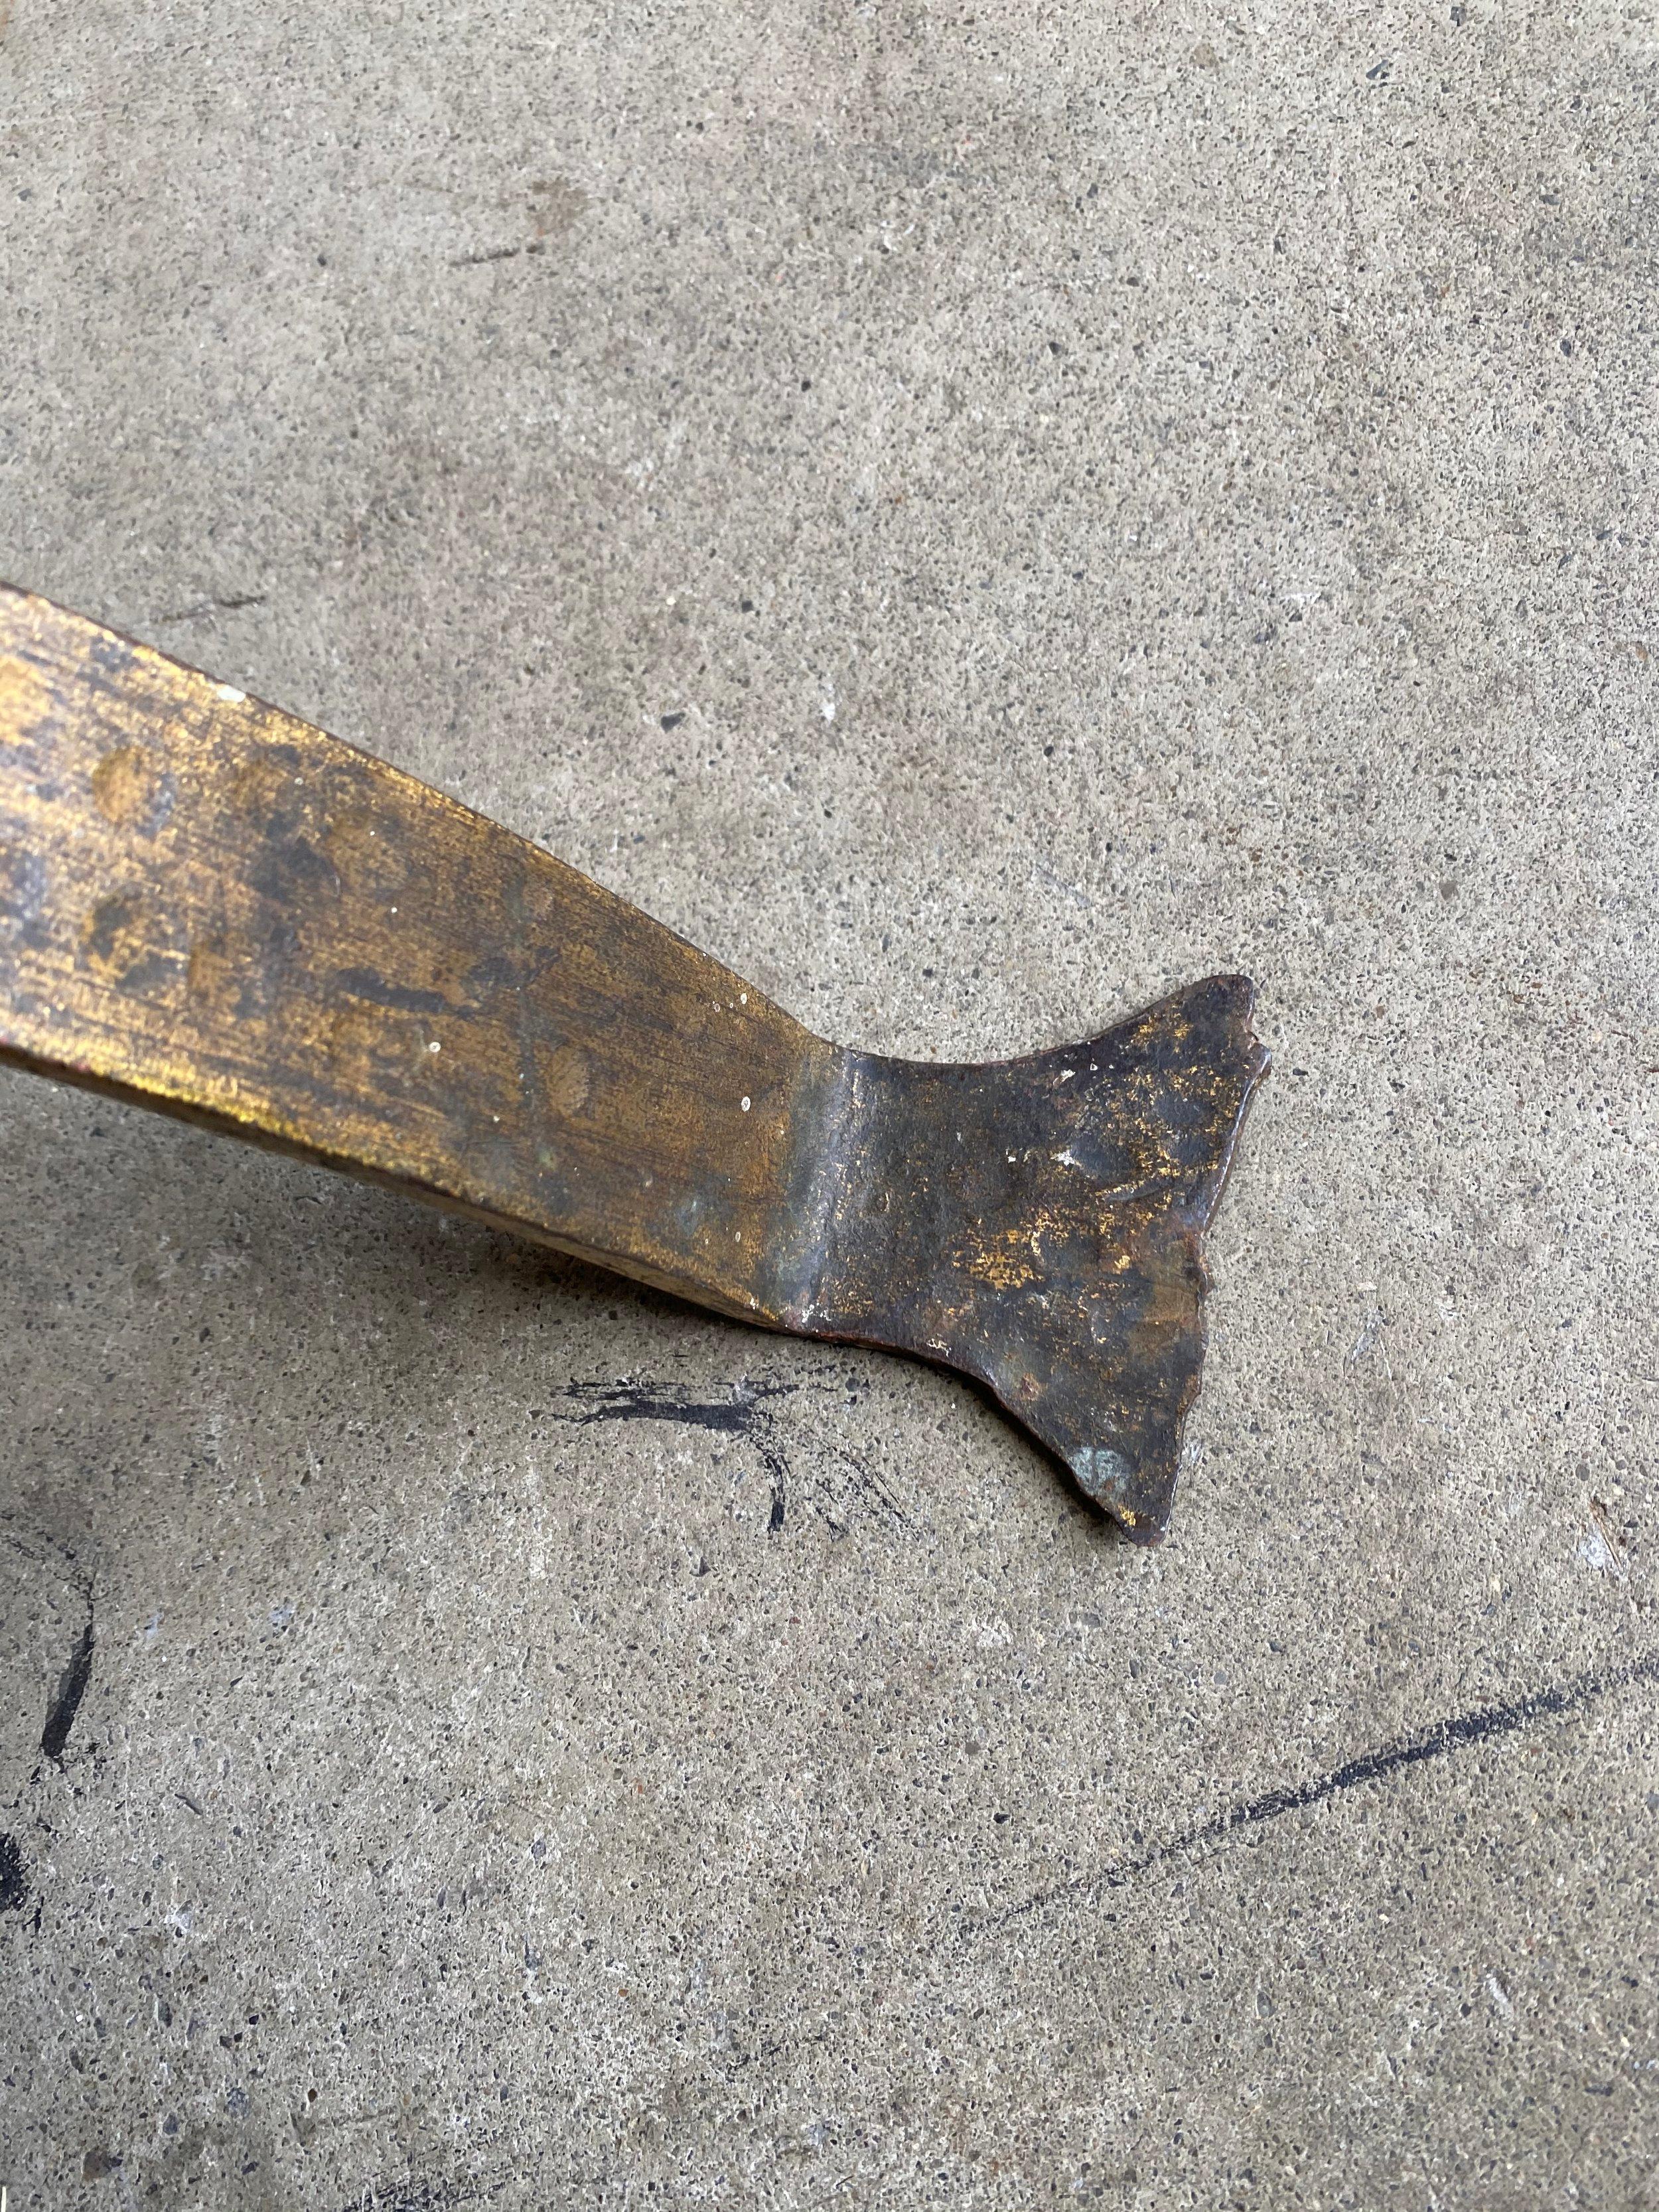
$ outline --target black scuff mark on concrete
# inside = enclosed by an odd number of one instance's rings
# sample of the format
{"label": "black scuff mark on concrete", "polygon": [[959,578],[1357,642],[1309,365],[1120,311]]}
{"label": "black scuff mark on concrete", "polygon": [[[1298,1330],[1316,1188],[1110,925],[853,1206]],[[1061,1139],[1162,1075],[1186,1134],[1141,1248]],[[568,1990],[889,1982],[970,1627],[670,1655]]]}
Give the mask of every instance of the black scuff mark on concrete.
{"label": "black scuff mark on concrete", "polygon": [[[378,2179],[349,2199],[350,2212],[356,2212],[360,2204],[372,2203],[386,2212],[449,2212],[449,2207],[494,2202],[521,2178],[517,2168],[498,2168],[481,2174],[452,2178],[410,2174],[397,2180]],[[579,2181],[599,2181],[599,2176],[574,2177]]]}
{"label": "black scuff mark on concrete", "polygon": [[536,239],[520,244],[508,244],[452,257],[448,265],[456,268],[477,267],[525,257],[535,257],[545,252],[545,240]]}
{"label": "black scuff mark on concrete", "polygon": [[62,1673],[57,1691],[49,1705],[40,1741],[41,1754],[62,1765],[68,1738],[90,1679],[94,1650],[94,1626],[89,1599],[88,1620]]}
{"label": "black scuff mark on concrete", "polygon": [[771,1492],[767,1532],[776,1534],[785,1526],[790,1468],[767,1401],[793,1394],[793,1383],[757,1384],[739,1382],[718,1398],[700,1397],[678,1386],[618,1382],[612,1385],[572,1383],[557,1395],[585,1409],[563,1417],[580,1427],[608,1421],[654,1421],[672,1423],[742,1437],[752,1443],[766,1471]]}
{"label": "black scuff mark on concrete", "polygon": [[823,2045],[828,2041],[830,2030],[822,2028],[798,2037],[781,2036],[746,2049],[734,2047],[724,2055],[720,2066],[729,2078],[733,2077],[745,2068],[767,2060],[786,2051],[792,2052]]}
{"label": "black scuff mark on concrete", "polygon": [[21,1849],[15,1838],[6,1833],[0,1833],[0,1913],[23,1911],[31,1893]]}
{"label": "black scuff mark on concrete", "polygon": [[760,1384],[747,1377],[714,1395],[663,1382],[569,1383],[555,1395],[573,1410],[555,1416],[579,1426],[601,1421],[660,1420],[743,1437],[754,1447],[768,1474],[771,1494],[766,1529],[774,1535],[783,1528],[789,1509],[799,1503],[811,1510],[837,1540],[848,1535],[855,1522],[872,1522],[907,1538],[917,1533],[913,1515],[877,1471],[851,1447],[815,1431],[817,1440],[805,1468],[797,1466],[772,1403],[818,1389],[849,1406],[858,1401],[836,1364],[826,1361],[804,1376]]}
{"label": "black scuff mark on concrete", "polygon": [[196,621],[219,612],[241,611],[266,605],[268,593],[250,592],[224,596],[210,595],[179,609],[163,612],[155,618],[162,623],[183,623]]}
{"label": "black scuff mark on concrete", "polygon": [[1123,1889],[1161,1867],[1296,1811],[1310,1808],[1354,1787],[1525,1729],[1542,1720],[1567,1716],[1631,1684],[1659,1682],[1659,1650],[1611,1670],[1585,1674],[1513,1701],[1474,1709],[1365,1752],[1327,1772],[1261,1794],[1141,1854],[1052,1888],[960,1929],[958,1942],[996,1933],[1066,1899],[1082,1899],[1100,1892]]}
{"label": "black scuff mark on concrete", "polygon": [[818,1498],[814,1501],[820,1515],[836,1538],[848,1534],[854,1516],[863,1512],[886,1522],[892,1529],[902,1534],[912,1533],[911,1516],[874,1469],[865,1460],[843,1443],[830,1449],[817,1474]]}

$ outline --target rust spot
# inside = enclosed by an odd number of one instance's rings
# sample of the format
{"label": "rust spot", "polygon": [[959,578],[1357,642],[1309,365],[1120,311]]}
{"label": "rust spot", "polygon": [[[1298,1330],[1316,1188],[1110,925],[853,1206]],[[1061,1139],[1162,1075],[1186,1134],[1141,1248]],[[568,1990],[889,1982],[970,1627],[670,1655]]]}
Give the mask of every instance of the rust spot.
{"label": "rust spot", "polygon": [[1140,1266],[1145,1288],[1127,1345],[1131,1358],[1139,1360],[1167,1356],[1167,1346],[1194,1324],[1201,1307],[1203,1279],[1194,1242],[1157,1223],[1136,1237],[1131,1248]]}

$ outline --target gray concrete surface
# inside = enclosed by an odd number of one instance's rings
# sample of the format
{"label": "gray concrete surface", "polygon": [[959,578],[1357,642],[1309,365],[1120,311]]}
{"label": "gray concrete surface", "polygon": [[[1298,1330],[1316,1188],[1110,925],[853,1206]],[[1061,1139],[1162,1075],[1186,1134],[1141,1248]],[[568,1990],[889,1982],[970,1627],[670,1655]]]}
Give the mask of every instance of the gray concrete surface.
{"label": "gray concrete surface", "polygon": [[[1154,1555],[1115,1542],[1008,1425],[949,1379],[885,1358],[769,1340],[373,1193],[17,1076],[0,1079],[4,1989],[0,2166],[10,2208],[708,2205],[1520,2208],[1659,2205],[1654,1432],[1656,988],[1653,9],[1163,8],[408,5],[14,0],[0,44],[0,569],[404,763],[598,875],[841,1039],[952,1058],[1062,1042],[1215,966],[1253,972],[1276,1060],[1215,1240],[1212,1349],[1172,1541]],[[755,1393],[754,1432],[577,1418],[619,1380],[697,1404]],[[768,1453],[784,1468],[786,1523],[769,1535]]]}

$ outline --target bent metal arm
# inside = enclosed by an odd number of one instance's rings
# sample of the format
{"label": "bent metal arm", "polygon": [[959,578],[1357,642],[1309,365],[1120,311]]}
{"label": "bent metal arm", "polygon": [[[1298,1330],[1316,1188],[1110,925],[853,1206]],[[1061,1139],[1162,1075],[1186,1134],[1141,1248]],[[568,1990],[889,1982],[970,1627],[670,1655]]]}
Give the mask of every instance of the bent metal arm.
{"label": "bent metal arm", "polygon": [[1236,975],[1201,981],[1083,1044],[1005,1062],[955,1066],[880,1058],[823,1042],[724,967],[568,866],[406,775],[284,714],[34,596],[0,586],[0,1059],[380,1182],[757,1323],[908,1352],[975,1376],[1137,1540],[1163,1534],[1203,1352],[1201,1238],[1219,1199],[1247,1103],[1267,1062],[1250,1029],[1251,986]]}

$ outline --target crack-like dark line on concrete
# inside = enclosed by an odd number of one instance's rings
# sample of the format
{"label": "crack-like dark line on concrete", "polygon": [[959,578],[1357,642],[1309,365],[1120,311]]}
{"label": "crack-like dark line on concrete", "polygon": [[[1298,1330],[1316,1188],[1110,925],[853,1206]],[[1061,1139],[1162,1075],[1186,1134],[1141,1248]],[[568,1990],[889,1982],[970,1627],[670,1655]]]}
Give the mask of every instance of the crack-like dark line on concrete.
{"label": "crack-like dark line on concrete", "polygon": [[90,1679],[94,1648],[94,1626],[89,1597],[88,1618],[61,1675],[57,1690],[48,1706],[40,1741],[41,1754],[61,1765],[68,1737]]}
{"label": "crack-like dark line on concrete", "polygon": [[164,623],[187,623],[220,611],[234,611],[264,605],[269,596],[264,592],[227,596],[210,596],[180,609],[164,612],[155,618]]}
{"label": "crack-like dark line on concrete", "polygon": [[30,1895],[30,1887],[21,1846],[13,1836],[0,1832],[0,1913],[22,1911]]}
{"label": "crack-like dark line on concrete", "polygon": [[1659,1681],[1659,1652],[1655,1650],[1612,1671],[1586,1674],[1515,1701],[1474,1709],[1358,1755],[1322,1774],[1261,1794],[1128,1860],[1117,1861],[963,1927],[957,1940],[966,1942],[1000,1930],[1066,1899],[1083,1898],[1098,1891],[1122,1889],[1161,1866],[1297,1810],[1307,1809],[1353,1787],[1527,1727],[1536,1721],[1571,1713],[1630,1683]]}
{"label": "crack-like dark line on concrete", "polygon": [[453,257],[449,265],[458,268],[480,266],[524,256],[535,256],[545,251],[545,240],[534,240],[525,243],[507,245]]}
{"label": "crack-like dark line on concrete", "polygon": [[[53,1538],[22,1534],[0,1516],[0,1539],[34,1565],[47,1565],[54,1556],[68,1568],[70,1579],[85,1601],[86,1619],[46,1710],[40,1741],[41,1754],[61,1765],[67,1739],[90,1678],[94,1647],[94,1578],[69,1545]],[[0,1912],[23,1911],[32,1893],[28,1868],[16,1837],[0,1832]],[[41,1923],[42,1901],[37,1897],[33,1923],[37,1934]],[[35,1822],[49,1837],[55,1832],[37,1811]],[[42,1778],[38,1765],[31,1779],[37,1784]]]}

